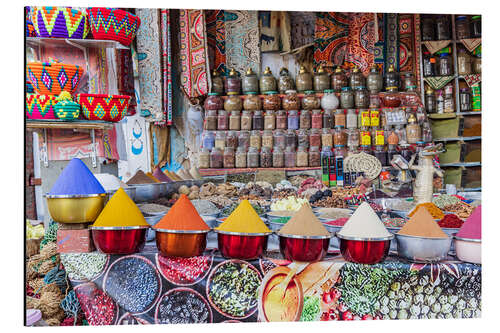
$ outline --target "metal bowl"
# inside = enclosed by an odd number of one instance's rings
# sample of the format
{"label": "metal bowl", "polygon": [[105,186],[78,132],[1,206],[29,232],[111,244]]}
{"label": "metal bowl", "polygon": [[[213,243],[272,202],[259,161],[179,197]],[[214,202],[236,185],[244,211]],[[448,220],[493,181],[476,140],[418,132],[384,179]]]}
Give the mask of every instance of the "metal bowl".
{"label": "metal bowl", "polygon": [[328,250],[330,240],[332,236],[302,236],[282,234],[278,233],[281,253],[286,259],[291,261],[314,262],[322,260],[325,256]]}
{"label": "metal bowl", "polygon": [[218,242],[218,248],[224,258],[230,258],[246,260],[258,259],[267,249],[268,237],[273,233],[272,232],[255,234],[247,233],[239,233],[214,230],[217,234]]}
{"label": "metal bowl", "polygon": [[340,252],[346,261],[362,264],[374,264],[382,262],[387,256],[389,252],[391,240],[395,236],[391,235],[386,237],[374,238],[361,238],[341,236],[337,232],[336,236],[340,239]]}
{"label": "metal bowl", "polygon": [[163,256],[176,257],[192,257],[201,255],[205,250],[207,242],[207,235],[210,230],[197,231],[193,230],[188,230],[182,231],[162,229],[156,229],[156,244],[159,251]]}
{"label": "metal bowl", "polygon": [[399,256],[413,262],[426,263],[438,262],[445,259],[451,247],[452,240],[450,237],[444,238],[429,238],[396,234],[397,249]]}
{"label": "metal bowl", "polygon": [[[124,187],[122,188],[127,195],[133,200],[131,201],[135,201],[136,195],[136,188],[133,186],[127,186],[129,187]],[[117,190],[107,191],[108,196],[108,200],[107,201],[115,194]]]}
{"label": "metal bowl", "polygon": [[91,225],[92,236],[95,246],[100,252],[108,254],[117,254],[126,255],[141,252],[146,242],[146,237],[149,226],[119,227],[92,227]]}
{"label": "metal bowl", "polygon": [[152,184],[133,184],[133,185],[136,189],[135,202],[139,203],[141,202],[145,202],[155,200],[159,198],[161,194],[165,187],[165,183],[154,183]]}
{"label": "metal bowl", "polygon": [[83,195],[46,195],[48,210],[53,220],[60,223],[89,223],[95,221],[104,207],[106,199],[106,193],[101,194]]}
{"label": "metal bowl", "polygon": [[478,264],[481,264],[481,239],[471,239],[454,236],[454,241],[456,252],[456,256],[462,261]]}

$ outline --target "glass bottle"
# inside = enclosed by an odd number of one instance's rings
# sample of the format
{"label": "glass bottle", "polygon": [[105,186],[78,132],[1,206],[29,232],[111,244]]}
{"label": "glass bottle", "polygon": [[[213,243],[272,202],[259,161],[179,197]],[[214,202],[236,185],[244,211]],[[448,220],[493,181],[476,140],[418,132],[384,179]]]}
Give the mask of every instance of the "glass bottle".
{"label": "glass bottle", "polygon": [[286,146],[285,139],[284,131],[282,130],[275,130],[273,134],[273,141],[274,147],[280,147],[281,149],[285,149]]}
{"label": "glass bottle", "polygon": [[471,37],[474,38],[481,38],[481,16],[477,15],[479,16],[473,16],[471,19]]}
{"label": "glass bottle", "polygon": [[473,70],[474,74],[481,74],[481,57],[479,56],[475,56],[472,63],[473,67]]}
{"label": "glass bottle", "polygon": [[348,80],[346,76],[341,67],[337,67],[331,78],[331,87],[334,91],[338,93],[343,89],[341,88],[348,86]]}
{"label": "glass bottle", "polygon": [[343,87],[341,92],[340,95],[340,107],[343,109],[347,109],[354,108],[354,94],[350,87]]}
{"label": "glass bottle", "polygon": [[283,168],[285,162],[283,149],[280,147],[274,147],[273,151],[273,155],[272,159],[273,167],[278,168]]}
{"label": "glass bottle", "polygon": [[272,131],[268,130],[266,130],[263,132],[262,139],[262,147],[272,148],[273,146],[273,135]]}
{"label": "glass bottle", "polygon": [[229,120],[229,129],[232,130],[236,130],[236,131],[240,130],[241,119],[240,112],[241,111],[231,111],[231,114]]}
{"label": "glass bottle", "polygon": [[470,22],[467,16],[457,16],[455,22],[455,26],[456,38],[460,40],[461,39],[466,39],[470,38]]}
{"label": "glass bottle", "polygon": [[453,75],[452,61],[450,55],[447,53],[442,53],[440,54],[439,63],[439,75],[444,76],[448,76]]}
{"label": "glass bottle", "polygon": [[239,95],[236,95],[236,93],[228,93],[228,97],[226,99],[224,103],[224,110],[229,112],[232,111],[241,111],[243,105],[242,100]]}
{"label": "glass bottle", "polygon": [[311,74],[308,72],[304,66],[301,66],[299,72],[296,77],[296,87],[299,92],[301,92],[308,91],[313,89],[312,78]]}
{"label": "glass bottle", "polygon": [[322,117],[321,110],[319,109],[314,109],[316,110],[312,110],[311,121],[311,128],[320,129],[322,128]]}
{"label": "glass bottle", "polygon": [[348,157],[347,156],[347,151],[345,145],[336,145],[334,149],[333,155],[337,158],[343,157],[342,158]]}
{"label": "glass bottle", "polygon": [[225,110],[219,110],[218,114],[217,123],[217,128],[219,131],[222,130],[227,130],[229,126],[229,116],[227,111]]}
{"label": "glass bottle", "polygon": [[367,87],[370,93],[375,94],[381,91],[383,87],[383,79],[382,74],[378,71],[378,67],[374,64],[371,68],[369,73],[367,77]]}
{"label": "glass bottle", "polygon": [[218,122],[217,111],[215,110],[210,110],[206,112],[205,122],[204,123],[204,129],[207,130],[217,130],[217,120]]}
{"label": "glass bottle", "polygon": [[204,103],[204,109],[207,110],[218,110],[223,109],[224,105],[224,102],[222,98],[216,93],[208,93],[208,97],[206,99]]}
{"label": "glass bottle", "polygon": [[226,168],[234,168],[235,166],[235,156],[234,149],[230,147],[225,147],[223,157],[223,167]]}
{"label": "glass bottle", "polygon": [[450,23],[447,15],[441,15],[437,17],[436,22],[436,39],[439,40],[450,40],[451,38],[451,34]]}
{"label": "glass bottle", "polygon": [[299,118],[298,111],[296,110],[290,110],[288,113],[288,129],[297,130],[299,127]]}
{"label": "glass bottle", "polygon": [[376,146],[374,151],[373,153],[376,158],[380,161],[382,166],[387,166],[388,164],[387,158],[387,154],[385,151],[385,147],[383,146]]}
{"label": "glass bottle", "polygon": [[199,168],[210,168],[210,150],[207,148],[202,148],[198,155],[198,164]]}
{"label": "glass bottle", "polygon": [[207,131],[202,134],[202,143],[203,147],[208,149],[210,150],[215,147],[215,136],[214,132],[208,131]]}
{"label": "glass bottle", "polygon": [[220,148],[213,148],[210,154],[210,168],[222,168],[223,166],[223,154]]}
{"label": "glass bottle", "polygon": [[393,145],[389,144],[388,146],[387,155],[388,165],[390,165],[392,160],[394,156],[398,154],[398,152],[396,148],[396,145]]}
{"label": "glass bottle", "polygon": [[276,112],[276,129],[287,129],[287,116],[285,111],[281,110]]}
{"label": "glass bottle", "polygon": [[318,129],[311,129],[309,137],[309,147],[314,147],[314,146],[318,147],[321,146],[322,141],[322,137]]}
{"label": "glass bottle", "polygon": [[453,85],[449,84],[450,85],[445,86],[444,105],[444,112],[447,113],[451,113],[455,111],[455,105],[453,91]]}
{"label": "glass bottle", "polygon": [[295,147],[289,146],[287,146],[285,150],[284,157],[284,164],[286,168],[292,168],[296,167],[296,154]]}
{"label": "glass bottle", "polygon": [[399,143],[400,144],[406,144],[407,142],[406,130],[405,129],[403,125],[396,125],[395,128],[395,132],[398,137]]}
{"label": "glass bottle", "polygon": [[460,75],[467,75],[472,73],[472,65],[471,58],[467,52],[463,49],[460,49],[457,57],[458,73]]}
{"label": "glass bottle", "polygon": [[354,68],[352,70],[350,78],[350,87],[354,90],[359,87],[362,86],[366,86],[365,82],[365,78],[362,73],[357,66],[354,66]]}
{"label": "glass bottle", "polygon": [[225,147],[230,147],[236,150],[238,146],[238,138],[235,131],[228,131],[225,140]]}
{"label": "glass bottle", "polygon": [[404,90],[408,92],[415,91],[416,89],[416,83],[413,73],[407,73],[404,75],[403,84]]}
{"label": "glass bottle", "polygon": [[347,143],[347,134],[344,128],[340,127],[335,127],[333,134],[333,141],[334,145],[346,145]]}
{"label": "glass bottle", "polygon": [[242,80],[242,90],[244,94],[251,93],[255,93],[257,94],[259,90],[259,80],[257,76],[253,71],[251,68],[248,68],[245,75]]}
{"label": "glass bottle", "polygon": [[346,127],[349,129],[353,129],[358,127],[357,121],[358,123],[358,117],[355,109],[349,109],[347,110],[346,121]]}
{"label": "glass bottle", "polygon": [[244,147],[246,151],[247,149],[248,151],[250,144],[250,132],[246,131],[240,131],[238,137],[238,146],[240,147]]}
{"label": "glass bottle", "polygon": [[317,68],[317,71],[314,76],[313,81],[314,90],[317,92],[322,92],[325,90],[330,89],[330,78],[327,72],[326,73],[321,65]]}
{"label": "glass bottle", "polygon": [[285,95],[282,99],[282,105],[283,109],[287,111],[294,110],[299,110],[300,108],[300,99],[297,94],[295,90],[287,90]]}
{"label": "glass bottle", "polygon": [[369,96],[369,108],[380,108],[381,104],[381,102],[380,97],[378,93],[370,93]]}
{"label": "glass bottle", "polygon": [[280,69],[280,74],[278,82],[278,89],[280,93],[281,94],[285,94],[288,90],[292,90],[296,87],[294,87],[294,82],[287,68],[284,67]]}
{"label": "glass bottle", "polygon": [[431,41],[435,40],[435,25],[434,18],[430,16],[422,16],[422,28],[421,26],[422,32],[422,41]]}
{"label": "glass bottle", "polygon": [[309,162],[308,160],[309,167],[319,167],[321,164],[321,158],[320,154],[319,147],[315,146],[311,147],[310,146],[309,153]]}
{"label": "glass bottle", "polygon": [[238,147],[236,151],[235,158],[235,167],[238,168],[246,168],[247,166],[247,153],[244,147]]}
{"label": "glass bottle", "polygon": [[343,109],[337,109],[335,112],[335,117],[334,126],[337,127],[346,127],[346,116]]}
{"label": "glass bottle", "polygon": [[443,113],[444,113],[445,107],[445,101],[442,89],[438,91],[438,96],[436,99],[436,113],[440,114]]}
{"label": "glass bottle", "polygon": [[464,112],[471,111],[472,107],[471,102],[471,97],[470,90],[467,88],[462,88],[461,90],[460,88],[460,93],[459,97],[460,101],[460,108],[461,112]]}
{"label": "glass bottle", "polygon": [[215,93],[219,95],[223,95],[224,93],[224,81],[222,77],[217,70],[214,69],[212,73],[211,82],[212,82],[211,91],[213,93]]}
{"label": "glass bottle", "polygon": [[305,96],[302,99],[302,109],[307,110],[319,109],[321,106],[320,100],[312,90],[310,90],[305,92]]}
{"label": "glass bottle", "polygon": [[241,81],[239,73],[233,68],[232,67],[225,81],[225,90],[227,94],[232,93],[239,95],[241,92]]}
{"label": "glass bottle", "polygon": [[332,130],[328,128],[324,128],[322,131],[321,138],[321,145],[324,146],[328,146],[332,147],[333,145],[333,135]]}
{"label": "glass bottle", "polygon": [[308,110],[302,110],[300,113],[300,129],[310,129],[311,127],[311,118],[310,111]]}
{"label": "glass bottle", "polygon": [[358,86],[355,90],[354,96],[355,106],[355,107],[359,109],[362,108],[368,108],[369,104],[369,96],[368,92],[364,86]]}
{"label": "glass bottle", "polygon": [[425,94],[425,101],[426,109],[427,113],[435,113],[436,111],[436,98],[434,92],[435,91],[431,89],[433,88],[428,87]]}
{"label": "glass bottle", "polygon": [[225,141],[226,133],[223,131],[217,131],[215,137],[215,148],[218,148],[222,150],[225,148]]}
{"label": "glass bottle", "polygon": [[253,112],[253,129],[256,130],[263,130],[264,128],[264,120],[263,116],[262,111],[258,110]]}
{"label": "glass bottle", "polygon": [[288,129],[285,135],[285,143],[286,147],[292,147],[294,150],[297,146],[297,136],[294,130]]}
{"label": "glass bottle", "polygon": [[260,157],[260,166],[263,168],[271,168],[272,166],[272,154],[271,149],[267,147],[263,147],[261,150]]}
{"label": "glass bottle", "polygon": [[252,112],[247,110],[246,110],[242,112],[241,119],[241,127],[240,125],[241,130],[251,130],[252,128]]}
{"label": "glass bottle", "polygon": [[304,129],[302,129],[298,131],[297,138],[299,148],[301,146],[309,147],[309,138],[308,131]]}
{"label": "glass bottle", "polygon": [[250,147],[247,154],[247,167],[250,168],[258,168],[260,164],[259,163],[260,157],[258,149],[253,147]]}
{"label": "glass bottle", "polygon": [[243,109],[246,110],[250,111],[261,110],[262,108],[262,103],[260,98],[257,94],[256,92],[247,92],[244,98],[243,103]]}
{"label": "glass bottle", "polygon": [[327,110],[334,110],[338,108],[339,104],[339,100],[332,89],[326,89],[325,91],[324,89],[324,94],[321,98],[321,108],[326,111]]}
{"label": "glass bottle", "polygon": [[399,73],[395,70],[394,65],[391,64],[388,69],[385,79],[385,84],[386,90],[390,87],[394,87],[398,88],[395,90],[399,89],[400,86],[399,81]]}
{"label": "glass bottle", "polygon": [[255,148],[260,149],[262,145],[262,140],[261,136],[260,131],[253,130],[251,133],[250,138],[250,147],[254,147]]}
{"label": "glass bottle", "polygon": [[264,110],[276,110],[274,111],[281,109],[281,99],[277,92],[278,91],[267,91],[264,96],[262,105]]}
{"label": "glass bottle", "polygon": [[275,127],[276,121],[275,112],[271,110],[267,110],[264,117],[264,129],[267,130],[274,130],[276,126]]}
{"label": "glass bottle", "polygon": [[350,147],[358,147],[360,144],[360,133],[358,129],[349,129],[346,131],[347,135],[347,146]]}
{"label": "glass bottle", "polygon": [[259,84],[261,93],[264,94],[271,91],[277,91],[277,83],[275,78],[272,74],[272,72],[269,67],[266,67],[262,75],[261,75]]}
{"label": "glass bottle", "polygon": [[296,163],[297,167],[308,167],[309,158],[307,148],[306,146],[299,146],[297,150],[296,156]]}
{"label": "glass bottle", "polygon": [[406,127],[406,132],[407,142],[410,144],[414,144],[418,142],[416,141],[421,141],[421,129],[417,122],[416,118],[412,113],[408,119],[408,123]]}
{"label": "glass bottle", "polygon": [[322,127],[328,129],[334,128],[333,127],[334,123],[332,111],[333,110],[328,110],[328,109],[323,111],[322,122]]}
{"label": "glass bottle", "polygon": [[425,121],[422,126],[422,141],[426,142],[427,143],[432,142],[432,131],[429,122]]}
{"label": "glass bottle", "polygon": [[424,51],[423,54],[423,76],[425,77],[429,77],[436,76],[436,59],[435,57],[431,55],[429,51]]}

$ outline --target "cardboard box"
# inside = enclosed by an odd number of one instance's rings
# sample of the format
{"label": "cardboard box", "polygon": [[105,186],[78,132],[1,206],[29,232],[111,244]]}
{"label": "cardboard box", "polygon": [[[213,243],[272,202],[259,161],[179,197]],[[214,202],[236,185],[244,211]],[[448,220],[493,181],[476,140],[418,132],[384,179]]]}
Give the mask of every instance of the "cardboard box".
{"label": "cardboard box", "polygon": [[57,233],[57,253],[81,253],[92,252],[95,248],[92,240],[91,233],[90,229],[73,230],[69,230],[59,229]]}

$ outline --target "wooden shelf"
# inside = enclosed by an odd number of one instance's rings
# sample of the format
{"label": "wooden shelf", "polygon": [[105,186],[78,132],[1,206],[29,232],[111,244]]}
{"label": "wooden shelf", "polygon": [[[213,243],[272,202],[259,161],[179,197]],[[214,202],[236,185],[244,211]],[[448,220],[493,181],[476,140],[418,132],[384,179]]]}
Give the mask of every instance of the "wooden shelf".
{"label": "wooden shelf", "polygon": [[321,170],[321,167],[298,167],[294,168],[242,168],[220,169],[199,169],[200,176],[219,176],[227,174],[252,173],[262,170],[269,171],[308,171]]}
{"label": "wooden shelf", "polygon": [[82,39],[58,38],[27,37],[26,37],[26,42],[27,46],[33,47],[37,47],[45,45],[56,46],[73,46],[89,48],[93,48],[104,49],[108,48],[125,49],[129,49],[129,47],[123,45],[117,41],[109,40]]}
{"label": "wooden shelf", "polygon": [[103,130],[112,129],[115,123],[100,121],[94,121],[78,120],[74,121],[52,120],[26,120],[26,128],[37,129],[98,129]]}

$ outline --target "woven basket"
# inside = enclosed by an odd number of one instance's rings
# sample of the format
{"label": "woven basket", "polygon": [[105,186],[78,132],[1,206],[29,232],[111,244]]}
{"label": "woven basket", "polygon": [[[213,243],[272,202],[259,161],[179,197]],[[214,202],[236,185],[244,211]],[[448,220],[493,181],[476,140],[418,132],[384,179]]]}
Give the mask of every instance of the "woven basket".
{"label": "woven basket", "polygon": [[78,118],[80,114],[80,106],[79,104],[72,101],[61,101],[54,105],[55,112],[58,118],[66,121],[79,119]]}
{"label": "woven basket", "polygon": [[80,39],[84,39],[90,30],[86,11],[82,11],[68,7],[33,7],[32,18],[31,18],[35,29],[39,37],[67,38]]}
{"label": "woven basket", "polygon": [[101,120],[113,122],[117,122],[123,119],[127,112],[130,96],[124,95],[87,94],[77,94],[77,101],[81,104],[83,116],[89,120]]}
{"label": "woven basket", "polygon": [[31,19],[31,10],[29,6],[26,6],[25,8],[26,20],[26,37],[36,37],[37,35],[36,31]]}
{"label": "woven basket", "polygon": [[56,97],[52,95],[36,94],[26,94],[26,117],[29,119],[35,119],[39,120],[42,119],[46,120],[51,119],[57,119],[54,112],[54,106],[57,102]]}
{"label": "woven basket", "polygon": [[134,38],[140,25],[140,19],[136,16],[124,10],[100,7],[93,7],[88,9],[89,13],[90,28],[94,39],[109,40],[117,41],[126,46],[129,46]]}
{"label": "woven basket", "polygon": [[36,92],[40,94],[44,94],[59,95],[64,90],[73,93],[77,87],[83,74],[83,69],[77,65],[58,63],[54,62],[50,63],[34,62],[27,64],[27,78],[31,83]]}

